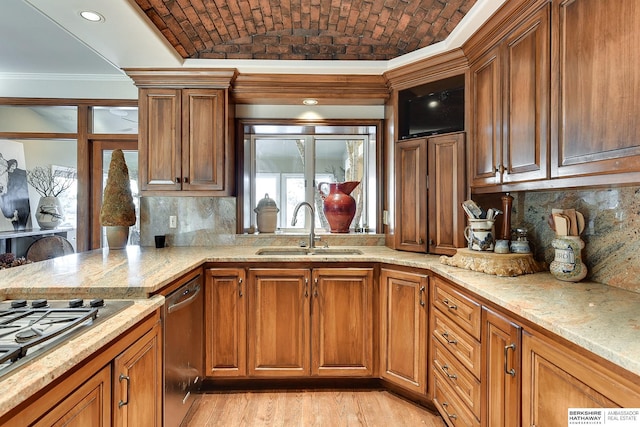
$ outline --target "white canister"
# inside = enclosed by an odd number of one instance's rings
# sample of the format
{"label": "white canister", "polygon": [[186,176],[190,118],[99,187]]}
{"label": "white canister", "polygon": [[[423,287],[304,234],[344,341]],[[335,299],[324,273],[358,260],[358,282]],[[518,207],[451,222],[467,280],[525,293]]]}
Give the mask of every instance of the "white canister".
{"label": "white canister", "polygon": [[275,232],[277,224],[277,215],[279,211],[274,200],[270,198],[268,194],[265,194],[265,197],[259,201],[258,205],[254,210],[257,215],[257,228],[260,233],[271,233]]}

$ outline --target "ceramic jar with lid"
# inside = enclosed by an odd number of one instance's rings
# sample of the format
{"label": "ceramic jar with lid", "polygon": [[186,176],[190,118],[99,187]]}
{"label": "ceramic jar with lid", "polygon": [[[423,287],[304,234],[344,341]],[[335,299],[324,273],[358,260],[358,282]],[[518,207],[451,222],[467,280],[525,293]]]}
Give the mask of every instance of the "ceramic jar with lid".
{"label": "ceramic jar with lid", "polygon": [[277,223],[277,215],[279,210],[274,200],[270,198],[266,193],[264,198],[260,200],[254,211],[257,215],[257,228],[260,233],[271,233],[275,232]]}

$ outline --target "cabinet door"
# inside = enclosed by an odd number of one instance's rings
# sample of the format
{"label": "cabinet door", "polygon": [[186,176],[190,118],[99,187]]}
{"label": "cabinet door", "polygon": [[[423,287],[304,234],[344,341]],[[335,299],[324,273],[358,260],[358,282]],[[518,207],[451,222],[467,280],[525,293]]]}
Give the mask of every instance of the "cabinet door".
{"label": "cabinet door", "polygon": [[396,144],[396,249],[417,252],[427,252],[427,152],[426,139],[414,139],[400,142]]}
{"label": "cabinet door", "polygon": [[47,411],[46,415],[33,425],[40,427],[58,426],[79,427],[92,426],[109,427],[111,423],[111,373],[110,364],[93,376],[71,394],[53,408]]}
{"label": "cabinet door", "polygon": [[428,200],[429,236],[429,252],[437,254],[454,255],[459,247],[465,247],[466,243],[463,233],[465,225],[465,215],[461,206],[464,200],[466,187],[465,178],[465,156],[464,133],[452,134],[428,138],[428,164],[429,178]]}
{"label": "cabinet door", "polygon": [[250,269],[248,280],[249,305],[248,332],[248,352],[249,376],[308,376],[310,372],[310,288],[310,269]]}
{"label": "cabinet door", "polygon": [[427,393],[427,337],[428,277],[424,274],[418,274],[386,269],[382,269],[380,281],[381,322],[380,355],[381,377],[410,390],[423,394]]}
{"label": "cabinet door", "polygon": [[520,421],[520,381],[521,375],[520,362],[521,348],[520,343],[521,327],[502,316],[486,308],[483,308],[484,337],[482,342],[485,372],[484,382],[487,392],[486,400],[487,414],[487,421],[485,425],[494,427],[509,427],[518,426]]}
{"label": "cabinet door", "polygon": [[137,341],[130,347],[113,360],[113,409],[115,426],[133,426],[138,427],[145,426],[154,427],[162,424],[162,387],[161,340],[159,334],[159,326],[155,325],[153,329]]}
{"label": "cabinet door", "polygon": [[244,269],[230,268],[216,268],[206,270],[205,305],[205,353],[206,375],[215,377],[222,376],[246,376],[246,319],[247,301]]}
{"label": "cabinet door", "polygon": [[640,384],[635,376],[631,374],[623,376],[607,369],[602,363],[595,361],[591,355],[578,353],[550,339],[524,332],[522,340],[523,349],[522,358],[522,426],[567,425],[568,408],[605,408],[618,407],[637,408],[640,401]]}
{"label": "cabinet door", "polygon": [[341,269],[322,268],[313,270],[312,306],[312,374],[320,376],[371,376],[373,371],[373,270],[369,268],[360,269],[356,268]]}
{"label": "cabinet door", "polygon": [[182,190],[207,190],[220,191],[225,189],[226,136],[225,103],[225,90],[219,89],[183,89],[182,94],[182,115],[183,119],[182,134]]}
{"label": "cabinet door", "polygon": [[502,161],[503,168],[502,183],[523,181],[548,178],[549,105],[550,101],[549,88],[550,83],[549,20],[549,5],[518,26],[516,30],[508,36],[504,43],[505,47],[504,109],[502,114],[504,119]]}
{"label": "cabinet door", "polygon": [[140,123],[139,136],[140,140],[139,149],[139,177],[141,190],[181,190],[182,171],[181,114],[181,91],[177,89],[139,89],[139,109]]}
{"label": "cabinet door", "polygon": [[494,48],[481,57],[470,67],[471,81],[470,100],[471,104],[470,137],[471,168],[470,175],[472,186],[485,186],[500,183],[501,149],[501,129],[502,123],[501,114],[502,110],[501,99],[501,73],[500,68],[501,64],[498,48]]}
{"label": "cabinet door", "polygon": [[[557,115],[552,119],[552,176],[559,177],[593,174],[608,174],[640,171],[640,126],[636,125],[640,113],[640,54],[640,14],[637,0],[619,0],[612,2],[604,2],[597,0],[554,0],[552,14],[553,29],[552,40],[553,73],[558,76],[552,80],[552,104]],[[606,36],[593,29],[606,28]],[[633,181],[637,183],[637,174]]]}

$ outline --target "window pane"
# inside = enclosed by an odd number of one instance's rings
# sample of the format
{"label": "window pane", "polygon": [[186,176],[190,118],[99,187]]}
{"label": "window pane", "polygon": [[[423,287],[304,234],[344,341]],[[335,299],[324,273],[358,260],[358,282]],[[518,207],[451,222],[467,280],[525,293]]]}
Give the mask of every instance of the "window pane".
{"label": "window pane", "polygon": [[73,106],[14,106],[2,105],[0,108],[0,132],[61,133],[77,133],[78,122],[77,117],[77,107]]}
{"label": "window pane", "polygon": [[[290,227],[293,209],[298,202],[305,200],[304,179],[301,186],[288,181],[285,177],[293,177],[297,178],[304,177],[304,141],[297,139],[255,139],[255,178],[254,209],[267,192],[279,208],[277,228],[286,228]],[[304,222],[299,220],[298,226],[303,226]],[[255,213],[252,208],[253,217],[255,225]]]}
{"label": "window pane", "polygon": [[138,134],[138,107],[93,107],[93,133],[100,134]]}

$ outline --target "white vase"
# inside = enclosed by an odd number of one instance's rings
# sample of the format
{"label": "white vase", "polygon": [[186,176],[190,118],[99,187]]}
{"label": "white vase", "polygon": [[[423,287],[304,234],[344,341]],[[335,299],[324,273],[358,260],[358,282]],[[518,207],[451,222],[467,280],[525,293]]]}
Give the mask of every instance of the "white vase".
{"label": "white vase", "polygon": [[129,234],[129,226],[105,226],[106,232],[107,241],[109,249],[124,249],[127,245]]}
{"label": "white vase", "polygon": [[39,201],[35,215],[36,220],[41,229],[54,229],[61,224],[64,218],[63,210],[60,201],[57,197],[49,196],[45,197],[41,197]]}

